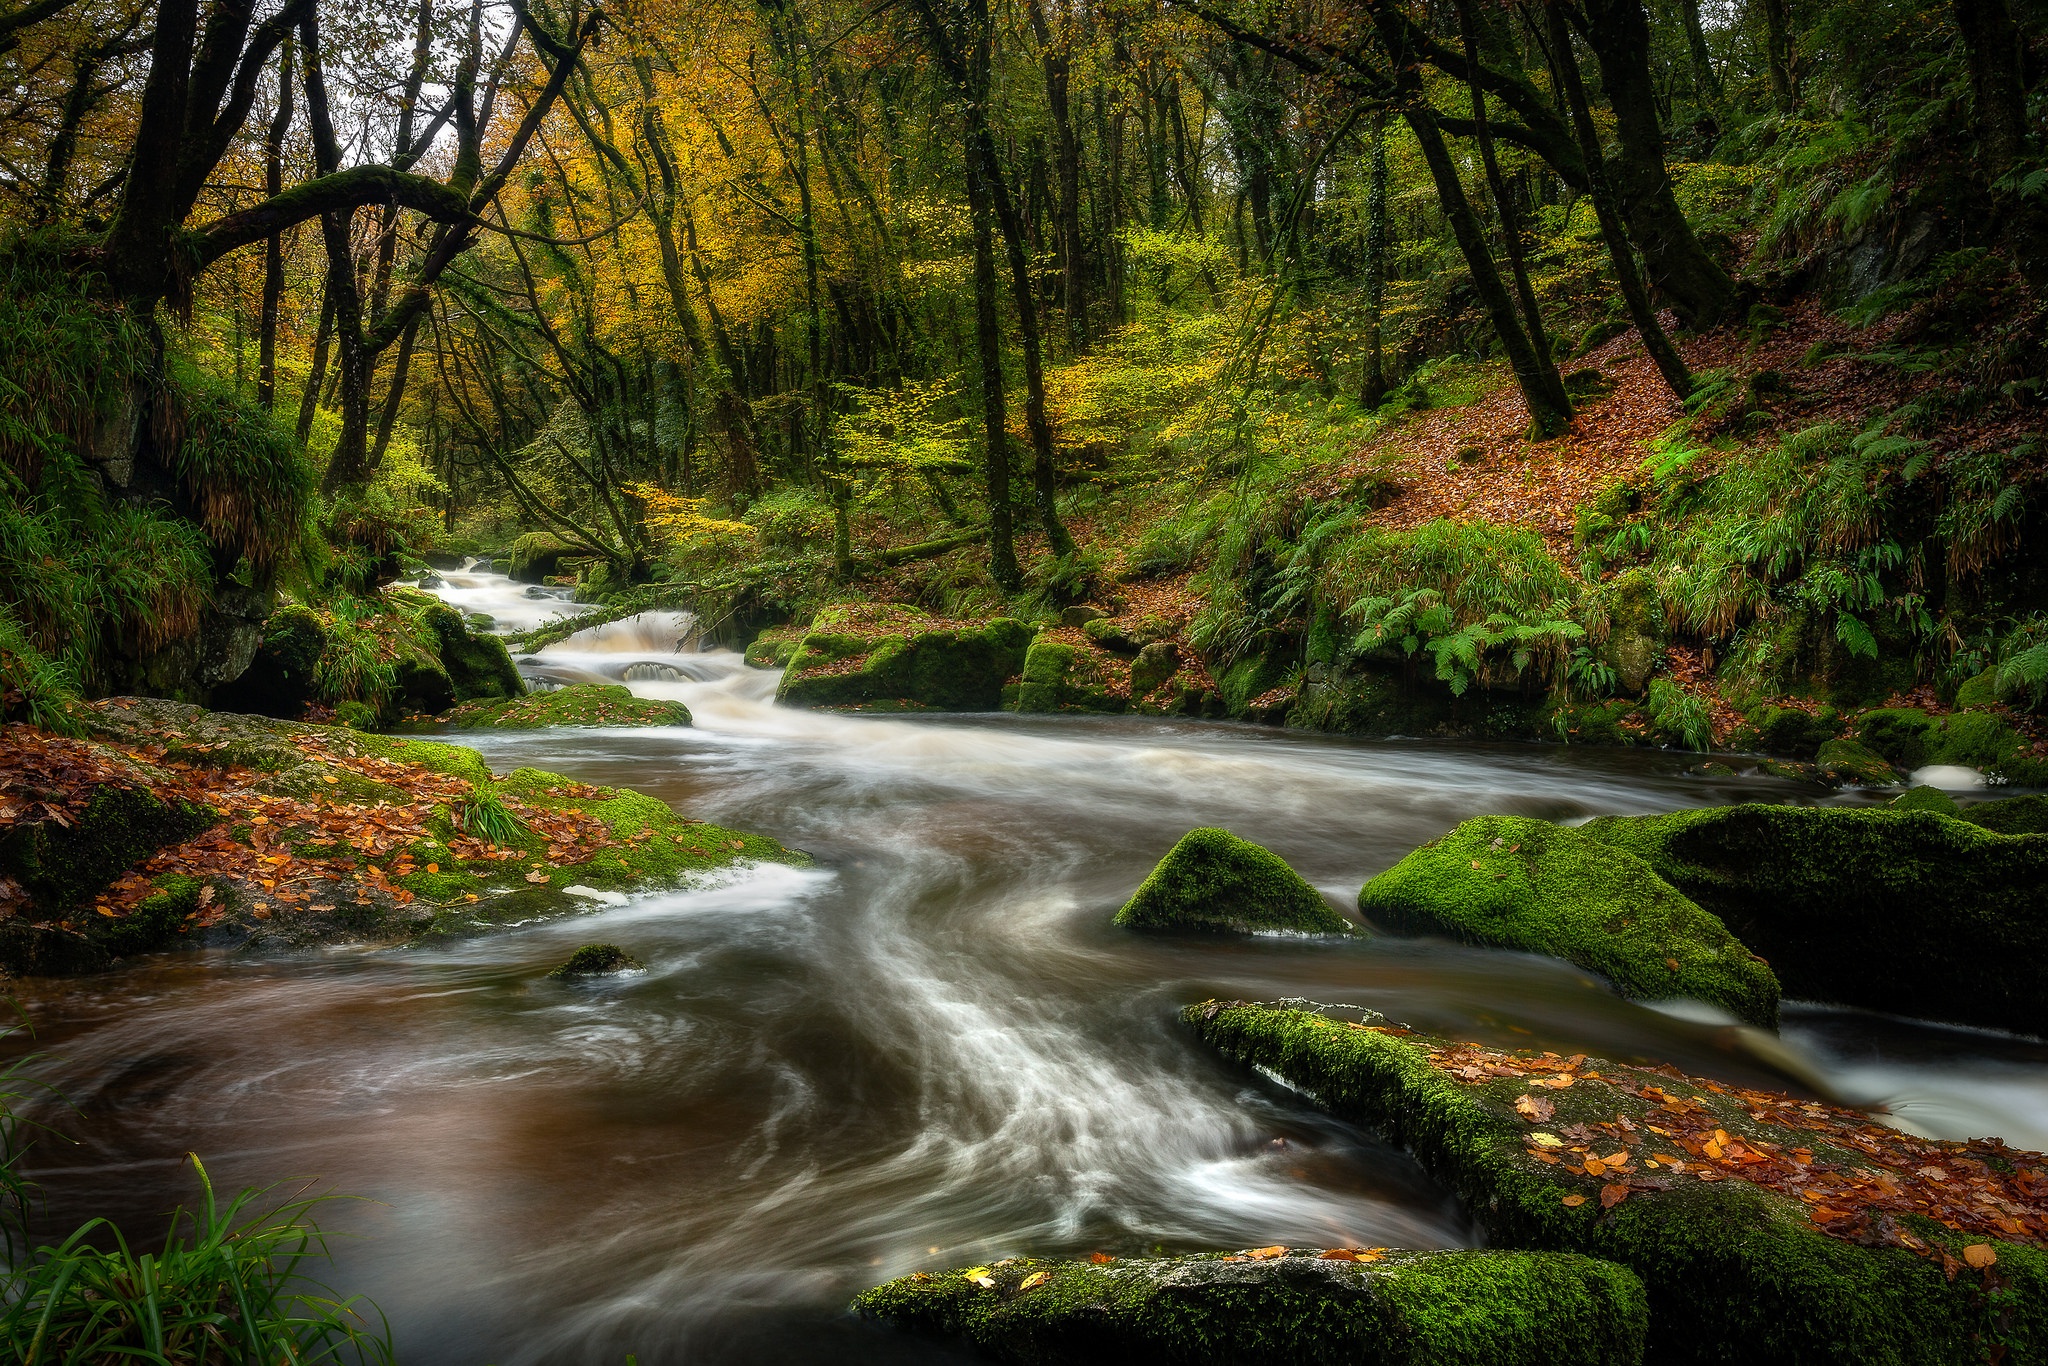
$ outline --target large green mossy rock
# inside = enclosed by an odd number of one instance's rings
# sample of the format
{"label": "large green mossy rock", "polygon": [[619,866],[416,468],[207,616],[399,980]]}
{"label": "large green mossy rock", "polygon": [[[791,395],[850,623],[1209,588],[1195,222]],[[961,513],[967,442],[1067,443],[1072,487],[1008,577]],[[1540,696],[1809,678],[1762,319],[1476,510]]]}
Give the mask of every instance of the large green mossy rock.
{"label": "large green mossy rock", "polygon": [[1022,665],[1020,681],[1015,695],[1014,710],[1023,713],[1083,712],[1112,713],[1123,711],[1128,699],[1111,693],[1106,686],[1110,667],[1107,657],[1098,646],[1080,646],[1042,636],[1033,641]]}
{"label": "large green mossy rock", "polygon": [[861,1316],[919,1332],[965,1339],[986,1355],[1019,1366],[1089,1366],[1093,1363],[1140,1362],[1185,1366],[1540,1366],[1627,1366],[1640,1360],[1648,1326],[1646,1298],[1638,1277],[1616,1265],[1583,1256],[1489,1251],[1391,1252],[1372,1262],[1330,1259],[1309,1248],[1276,1255],[1263,1248],[1259,1257],[1224,1253],[1092,1263],[1014,1259],[988,1266],[909,1276],[866,1291],[852,1305]]}
{"label": "large green mossy rock", "polygon": [[[1770,1362],[1787,1366],[1980,1362],[1995,1337],[2009,1361],[2040,1360],[2048,1353],[2048,1255],[2036,1248],[1994,1241],[1996,1284],[1960,1262],[1967,1239],[1927,1220],[1904,1216],[1914,1237],[1958,1259],[1953,1282],[1940,1259],[1893,1246],[1864,1246],[1830,1237],[1812,1223],[1802,1202],[1735,1178],[1711,1182],[1650,1171],[1639,1159],[1672,1144],[1649,1129],[1672,1127],[1671,1105],[1684,1107],[1687,1127],[1718,1128],[1743,1139],[1811,1147],[1816,1170],[1853,1170],[1863,1155],[1812,1132],[1760,1123],[1735,1094],[1655,1072],[1584,1058],[1567,1089],[1536,1087],[1527,1076],[1455,1078],[1430,1060],[1447,1042],[1401,1031],[1376,1030],[1283,1006],[1210,1002],[1183,1012],[1202,1039],[1229,1058],[1277,1076],[1335,1114],[1409,1149],[1433,1178],[1455,1193],[1495,1246],[1579,1252],[1628,1266],[1647,1286],[1650,1322],[1646,1359],[1666,1363]],[[1562,1151],[1578,1125],[1617,1131],[1622,1117],[1634,1126],[1627,1197],[1608,1209],[1600,1196],[1615,1175],[1585,1176],[1533,1154]],[[1531,1091],[1555,1112],[1536,1124],[1517,1114],[1517,1098]],[[1604,1133],[1587,1145],[1605,1154],[1624,1143]],[[1561,1144],[1545,1151],[1538,1131]]]}
{"label": "large green mossy rock", "polygon": [[1893,764],[1908,771],[1930,765],[1950,765],[1977,768],[2009,782],[2024,785],[2048,784],[2048,762],[2033,757],[2030,742],[1995,713],[1966,711],[1937,716],[1912,708],[1886,708],[1863,713],[1855,722],[1857,740]]}
{"label": "large green mossy rock", "polygon": [[219,820],[212,811],[184,801],[163,799],[150,790],[145,767],[137,765],[134,785],[104,785],[93,794],[84,811],[63,822],[52,820],[27,821],[11,826],[0,839],[0,874],[22,883],[40,910],[56,913],[80,907],[126,871],[157,850],[195,838]]}
{"label": "large green mossy rock", "polygon": [[1960,819],[2001,834],[2033,834],[2048,833],[2048,795],[2034,793],[2020,796],[1975,803],[1961,808],[1958,814]]}
{"label": "large green mossy rock", "polygon": [[974,627],[938,622],[912,609],[895,606],[859,605],[821,609],[788,660],[776,700],[792,706],[979,711],[995,711],[1002,705],[1004,684],[1021,670],[1034,631],[1021,622],[1002,617]]}
{"label": "large green mossy rock", "polygon": [[550,533],[535,532],[520,536],[513,544],[507,569],[510,577],[517,582],[539,584],[558,571],[562,559],[587,552],[567,541]]}
{"label": "large green mossy rock", "polygon": [[1929,811],[1790,807],[1750,804],[1649,816],[1599,818],[1579,828],[1586,837],[1635,855],[1770,962],[1786,996],[1959,1023],[2048,1035],[2048,835],[2005,835]]}
{"label": "large green mossy rock", "polygon": [[424,609],[420,617],[439,643],[441,660],[457,701],[519,698],[527,690],[502,639],[483,632],[472,632],[460,613],[442,603],[436,603]]}
{"label": "large green mossy rock", "polygon": [[440,719],[458,729],[534,729],[556,726],[687,726],[693,723],[688,707],[679,701],[636,698],[626,686],[606,684],[576,684],[514,698],[470,703],[453,708]]}
{"label": "large green mossy rock", "polygon": [[1129,929],[1252,932],[1280,930],[1317,934],[1347,933],[1354,928],[1281,858],[1262,847],[1214,827],[1191,830],[1168,852],[1115,917],[1114,924]]}
{"label": "large green mossy rock", "polygon": [[1773,1029],[1778,1021],[1778,979],[1717,918],[1680,893],[1641,859],[1549,822],[1516,817],[1483,817],[1465,822],[1365,884],[1357,898],[1361,915],[1404,934],[1441,934],[1468,943],[1557,956],[1609,979],[1623,996],[1648,1000],[1688,998],[1706,1001],[1749,1023]]}

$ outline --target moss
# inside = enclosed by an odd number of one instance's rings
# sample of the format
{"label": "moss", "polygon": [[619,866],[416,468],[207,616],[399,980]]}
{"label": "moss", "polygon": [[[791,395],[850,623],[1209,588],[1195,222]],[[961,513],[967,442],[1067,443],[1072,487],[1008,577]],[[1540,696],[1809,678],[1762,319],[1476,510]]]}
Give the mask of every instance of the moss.
{"label": "moss", "polygon": [[1484,817],[1465,822],[1441,839],[1414,851],[1361,888],[1357,904],[1362,915],[1404,933],[1436,933],[1466,942],[1557,956],[1609,979],[1623,996],[1641,999],[1691,998],[1706,1001],[1749,1023],[1772,1029],[1778,1021],[1778,980],[1720,922],[1657,875],[1646,862],[1566,828],[1529,818]]}
{"label": "moss", "polygon": [[1067,676],[1072,669],[1077,653],[1075,646],[1041,638],[1030,647],[1023,665],[1021,683],[1016,700],[1016,710],[1028,713],[1056,712],[1060,709]]}
{"label": "moss", "polygon": [[1131,665],[1129,674],[1130,692],[1133,697],[1144,697],[1167,683],[1178,671],[1180,662],[1177,648],[1172,642],[1163,640],[1150,642],[1142,648]]}
{"label": "moss", "polygon": [[1606,638],[1599,647],[1599,659],[1613,669],[1624,692],[1639,695],[1664,657],[1666,626],[1658,584],[1648,570],[1638,568],[1621,574],[1598,587],[1594,600],[1609,622]]}
{"label": "moss", "polygon": [[400,763],[415,765],[480,785],[491,781],[491,772],[475,750],[441,742],[357,733],[348,735],[346,743],[356,750]]}
{"label": "moss", "polygon": [[1559,700],[1550,705],[1545,715],[1551,735],[1567,743],[1622,746],[1643,743],[1650,725],[1648,716],[1634,702],[1617,699],[1601,702],[1574,702]]}
{"label": "moss", "polygon": [[1749,733],[1743,737],[1753,748],[1762,752],[1802,759],[1814,758],[1821,745],[1841,734],[1841,723],[1832,709],[1825,709],[1817,715],[1798,708],[1779,706],[1765,706],[1749,713],[1744,717]]}
{"label": "moss", "polygon": [[276,609],[265,623],[263,637],[248,668],[232,682],[214,690],[211,703],[221,709],[290,718],[299,716],[314,696],[318,666],[329,639],[317,613],[302,605],[290,604]]}
{"label": "moss", "polygon": [[1923,785],[1913,787],[1903,794],[1893,799],[1890,804],[1891,809],[1905,811],[1925,811],[1952,817],[1961,815],[1961,808],[1951,796],[1937,788]]}
{"label": "moss", "polygon": [[616,974],[639,969],[642,965],[622,948],[611,944],[590,944],[579,947],[560,965],[547,974],[553,980]]}
{"label": "moss", "polygon": [[1787,996],[2035,1034],[2048,1033],[2048,835],[1998,835],[1967,822],[1924,811],[1785,807],[1750,804],[1641,817],[1604,817],[1580,827],[1584,836],[1634,854],[1770,961]]}
{"label": "moss", "polygon": [[1954,701],[1958,708],[1994,707],[2002,700],[1997,687],[1997,670],[1990,669],[1976,675],[1962,683],[1957,689]]}
{"label": "moss", "polygon": [[692,720],[688,707],[677,701],[635,698],[624,685],[575,684],[514,699],[468,703],[451,710],[441,719],[459,729],[530,729],[554,726],[688,726]]}
{"label": "moss", "polygon": [[1276,854],[1218,828],[1200,828],[1190,831],[1169,851],[1114,918],[1118,926],[1131,929],[1236,931],[1287,930],[1318,934],[1346,933],[1354,928]]}
{"label": "moss", "polygon": [[[789,658],[777,698],[785,704],[814,707],[850,707],[892,702],[945,711],[992,711],[1002,706],[1004,684],[1023,667],[1033,629],[1013,619],[999,618],[979,625],[947,624],[895,605],[871,605],[865,610],[845,604],[821,610]],[[857,660],[857,668],[840,667]]]}
{"label": "moss", "polygon": [[861,1316],[932,1334],[964,1338],[995,1359],[1027,1366],[1108,1361],[1245,1366],[1344,1363],[1348,1366],[1550,1366],[1559,1362],[1620,1366],[1639,1361],[1648,1327],[1645,1292],[1636,1276],[1615,1264],[1563,1253],[1390,1252],[1374,1263],[1329,1259],[1305,1249],[1254,1258],[1223,1253],[1091,1263],[1010,1259],[994,1265],[906,1277],[866,1291],[852,1305]]}
{"label": "moss", "polygon": [[513,544],[509,561],[505,570],[514,581],[537,585],[557,572],[562,558],[584,552],[579,548],[551,533],[535,532],[520,536]]}
{"label": "moss", "polygon": [[[1759,1361],[1801,1366],[1843,1363],[1963,1363],[1982,1359],[1983,1292],[1971,1271],[1951,1285],[1938,1262],[1897,1247],[1865,1247],[1828,1237],[1811,1223],[1800,1203],[1742,1181],[1632,1182],[1628,1199],[1608,1210],[1594,1197],[1568,1208],[1565,1195],[1596,1196],[1603,1177],[1580,1177],[1526,1155],[1529,1129],[1513,1108],[1529,1081],[1518,1076],[1462,1085],[1431,1064],[1424,1045],[1440,1041],[1349,1025],[1303,1010],[1211,1002],[1183,1013],[1202,1038],[1230,1058],[1274,1073],[1343,1119],[1372,1128],[1412,1152],[1427,1171],[1457,1196],[1496,1246],[1580,1252],[1628,1266],[1644,1281],[1650,1310],[1646,1359],[1668,1363]],[[2032,1248],[1997,1242],[1998,1272],[2014,1294],[2012,1317],[2000,1335],[2014,1361],[2048,1352],[2048,1257]],[[1545,1092],[1557,1111],[1546,1127],[1613,1122],[1618,1113],[1643,1127],[1659,1117],[1653,1105],[1606,1080],[1583,1080],[1568,1089]],[[1733,1134],[1760,1132],[1735,1099],[1647,1074]],[[1621,1068],[1589,1058],[1580,1070],[1613,1078]],[[1854,1161],[1856,1152],[1822,1153],[1816,1160]]]}
{"label": "moss", "polygon": [[1962,820],[2002,834],[2048,834],[2048,795],[2037,793],[1977,803],[1960,808],[1959,815]]}
{"label": "moss", "polygon": [[456,701],[521,697],[527,691],[503,641],[495,636],[473,632],[458,612],[438,601],[426,607],[419,615],[439,643],[441,662],[452,684]]}
{"label": "moss", "polygon": [[777,627],[764,630],[746,648],[744,655],[745,662],[753,667],[782,669],[787,666],[801,644],[804,632],[799,628]]}
{"label": "moss", "polygon": [[165,948],[174,943],[182,932],[186,918],[197,911],[203,883],[200,879],[169,873],[154,880],[155,891],[143,900],[129,913],[105,928],[100,937],[108,952],[117,957]]}
{"label": "moss", "polygon": [[160,799],[145,786],[100,786],[83,811],[61,825],[54,821],[24,822],[11,827],[0,840],[0,873],[20,881],[41,911],[56,912],[81,906],[135,864],[160,849],[190,840],[216,823],[215,813],[195,805]]}
{"label": "moss", "polygon": [[1218,691],[1232,716],[1244,716],[1254,700],[1287,681],[1290,670],[1285,662],[1265,656],[1254,656],[1238,662],[1225,671],[1217,681]]}
{"label": "moss", "polygon": [[1893,786],[1899,781],[1889,762],[1872,750],[1854,740],[1834,738],[1820,745],[1816,755],[1817,768],[1822,777],[1833,781],[1874,786]]}

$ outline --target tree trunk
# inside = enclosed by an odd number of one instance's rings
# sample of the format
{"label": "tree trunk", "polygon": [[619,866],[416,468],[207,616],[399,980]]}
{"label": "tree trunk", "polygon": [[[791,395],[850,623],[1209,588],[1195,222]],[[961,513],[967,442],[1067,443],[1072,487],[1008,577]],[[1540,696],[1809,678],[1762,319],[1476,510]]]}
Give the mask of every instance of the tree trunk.
{"label": "tree trunk", "polygon": [[1494,200],[1517,298],[1538,364],[1548,370],[1555,371],[1550,342],[1525,264],[1518,219],[1500,173],[1487,114],[1483,89],[1477,77],[1479,66],[1478,44],[1471,11],[1472,0],[1456,0],[1456,10],[1472,76],[1468,83],[1476,139],[1488,188]]}
{"label": "tree trunk", "polygon": [[1797,92],[1793,72],[1793,54],[1789,0],[1759,0],[1765,21],[1766,33],[1766,65],[1775,103],[1781,112],[1789,112],[1796,106]]}
{"label": "tree trunk", "polygon": [[[259,349],[257,391],[258,402],[268,411],[274,409],[276,386],[276,338],[280,303],[284,286],[283,246],[281,233],[272,233],[266,241],[264,278],[259,328]],[[283,145],[293,118],[292,87],[293,49],[289,38],[282,46],[279,63],[277,108],[265,134],[265,195],[274,197],[283,191],[282,168]]]}
{"label": "tree trunk", "polygon": [[1081,151],[1071,112],[1069,92],[1072,35],[1070,15],[1063,15],[1060,31],[1055,35],[1044,16],[1043,0],[1029,0],[1028,13],[1041,49],[1049,112],[1054,123],[1057,190],[1056,220],[1062,275],[1062,303],[1069,346],[1077,354],[1086,351],[1089,341],[1087,313],[1087,264],[1081,224]]}
{"label": "tree trunk", "polygon": [[1682,320],[1692,327],[1705,328],[1726,320],[1737,308],[1734,281],[1698,240],[1674,196],[1650,68],[1650,31],[1640,0],[1586,0],[1586,37],[1600,64],[1603,85],[1615,115],[1618,150],[1609,170],[1633,240],[1640,245],[1650,271],[1650,284],[1667,295]]}
{"label": "tree trunk", "polygon": [[303,446],[308,440],[315,417],[320,393],[325,381],[333,329],[333,298],[323,290],[322,302],[310,371],[302,394],[295,432],[297,441]]}
{"label": "tree trunk", "polygon": [[1362,366],[1360,405],[1370,410],[1385,402],[1388,387],[1384,366],[1383,329],[1383,308],[1389,228],[1387,209],[1388,173],[1385,144],[1386,122],[1384,113],[1374,116],[1369,155],[1366,238],[1365,243],[1367,302],[1366,352]]}
{"label": "tree trunk", "polygon": [[1483,228],[1468,199],[1433,114],[1416,91],[1402,111],[1421,148],[1452,230],[1470,269],[1475,288],[1508,357],[1531,418],[1531,432],[1540,438],[1556,437],[1569,429],[1573,410],[1554,365],[1542,364],[1522,327],[1510,294],[1501,280],[1486,245]]}
{"label": "tree trunk", "polygon": [[1679,0],[1680,13],[1686,36],[1696,92],[1699,100],[1711,110],[1720,111],[1726,97],[1718,75],[1714,70],[1704,34],[1698,0]]}
{"label": "tree trunk", "polygon": [[1985,154],[1987,178],[1998,179],[2025,154],[2027,140],[2025,79],[2022,67],[2024,43],[2006,0],[1954,0],[1954,17],[1964,42],[1971,82],[1978,137]]}
{"label": "tree trunk", "polygon": [[1645,346],[1670,389],[1682,401],[1691,395],[1693,383],[1688,369],[1660,325],[1639,274],[1618,205],[1598,151],[1598,135],[1570,39],[1557,5],[1547,6],[1547,20],[1557,83],[1561,86],[1586,155],[1596,212],[1626,306]]}
{"label": "tree trunk", "polygon": [[992,578],[1007,591],[1017,591],[1023,581],[1015,554],[1010,496],[1010,470],[993,230],[992,192],[979,157],[970,154],[966,170],[974,253],[973,282],[977,346],[983,401],[987,491],[990,510],[989,540]]}

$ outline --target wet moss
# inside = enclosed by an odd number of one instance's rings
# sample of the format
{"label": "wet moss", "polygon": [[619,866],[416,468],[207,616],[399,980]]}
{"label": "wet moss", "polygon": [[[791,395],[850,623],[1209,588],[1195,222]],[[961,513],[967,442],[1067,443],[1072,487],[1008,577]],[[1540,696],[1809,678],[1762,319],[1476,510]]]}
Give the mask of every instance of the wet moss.
{"label": "wet moss", "polygon": [[1640,817],[1604,817],[1580,827],[1584,836],[1635,855],[1768,960],[1788,996],[1967,1024],[2048,1035],[2048,835],[2003,835],[1931,811],[1784,807],[1751,804]]}
{"label": "wet moss", "polygon": [[1684,997],[1703,1000],[1761,1028],[1777,1026],[1778,980],[1715,916],[1697,906],[1639,859],[1566,828],[1529,818],[1483,817],[1465,822],[1365,884],[1357,898],[1361,915],[1404,933],[1441,934],[1464,942],[1557,956],[1609,979],[1624,997],[1654,1000]]}
{"label": "wet moss", "polygon": [[852,1305],[861,1316],[925,1333],[965,1339],[991,1358],[1024,1366],[1122,1361],[1221,1365],[1468,1366],[1622,1366],[1640,1361],[1648,1324],[1641,1281],[1620,1266],[1586,1257],[1554,1253],[1392,1252],[1371,1263],[1323,1258],[1312,1248],[1256,1258],[1222,1253],[1101,1263],[1012,1259],[990,1266],[914,1275],[866,1291]]}
{"label": "wet moss", "polygon": [[549,978],[559,980],[616,974],[639,969],[642,965],[622,948],[611,944],[590,944],[579,947],[560,965],[547,974]]}
{"label": "wet moss", "polygon": [[555,726],[688,726],[693,721],[687,706],[677,701],[637,698],[626,686],[607,684],[576,684],[515,698],[467,703],[448,712],[442,720],[457,729],[534,729]]}
{"label": "wet moss", "polygon": [[1178,841],[1116,915],[1114,924],[1129,929],[1255,932],[1265,930],[1285,930],[1316,934],[1346,933],[1355,928],[1285,862],[1266,849],[1218,828],[1197,828]]}
{"label": "wet moss", "polygon": [[[1597,1199],[1564,1205],[1602,1178],[1578,1178],[1527,1155],[1529,1129],[1513,1107],[1527,1080],[1511,1077],[1463,1086],[1430,1064],[1424,1036],[1378,1032],[1293,1008],[1211,1002],[1184,1011],[1184,1020],[1225,1056],[1278,1076],[1333,1113],[1407,1147],[1435,1178],[1456,1194],[1497,1246],[1582,1252],[1630,1267],[1646,1286],[1649,1311],[1648,1360],[1673,1363],[1751,1361],[1816,1366],[1844,1363],[1962,1363],[1983,1360],[1990,1342],[1982,1278],[1966,1270],[1951,1284],[1939,1263],[1897,1247],[1866,1247],[1828,1237],[1809,1221],[1800,1203],[1737,1179],[1637,1191],[1609,1210]],[[1995,1334],[2011,1360],[2029,1360],[2048,1350],[2048,1257],[2035,1248],[1993,1243],[2010,1316]],[[1558,1111],[1547,1126],[1614,1121],[1618,1113],[1646,1126],[1656,1118],[1647,1103],[1601,1080],[1549,1094]],[[1665,1087],[1714,1112],[1714,1123],[1741,1134],[1748,1115],[1731,1099],[1668,1082]],[[1613,1072],[1613,1066],[1592,1058],[1582,1070]],[[1947,1231],[1929,1226],[1920,1235],[1941,1242]]]}
{"label": "wet moss", "polygon": [[503,571],[517,582],[538,584],[558,572],[562,558],[581,553],[578,547],[550,533],[536,532],[520,536],[513,544],[509,560]]}
{"label": "wet moss", "polygon": [[1912,708],[1890,708],[1868,711],[1856,720],[1856,737],[1896,766],[1909,770],[1929,765],[1952,765],[1977,768],[2010,782],[2026,784],[2048,783],[2048,763],[2034,758],[2028,740],[1993,713],[1959,712],[1940,717]]}
{"label": "wet moss", "polygon": [[99,787],[82,811],[63,825],[50,820],[17,823],[0,840],[0,874],[21,882],[41,911],[54,913],[80,907],[127,870],[157,850],[192,839],[218,822],[215,813],[196,804],[159,798],[145,786]]}
{"label": "wet moss", "polygon": [[1925,811],[1953,817],[1960,815],[1962,809],[1949,794],[1931,786],[1922,785],[1913,787],[1890,802],[1891,809],[1905,811]]}
{"label": "wet moss", "polygon": [[992,711],[1002,706],[1004,684],[1023,667],[1033,628],[1006,617],[975,625],[937,621],[916,610],[894,605],[841,605],[822,609],[789,657],[777,699],[788,705],[815,707],[865,707],[896,702],[898,710]]}
{"label": "wet moss", "polygon": [[2048,795],[2036,793],[1972,804],[1959,810],[1960,819],[2001,834],[2033,834],[2048,833]]}
{"label": "wet moss", "polygon": [[1895,786],[1899,780],[1890,763],[1874,751],[1854,740],[1832,739],[1818,746],[1815,763],[1822,778],[1837,782],[1870,786]]}

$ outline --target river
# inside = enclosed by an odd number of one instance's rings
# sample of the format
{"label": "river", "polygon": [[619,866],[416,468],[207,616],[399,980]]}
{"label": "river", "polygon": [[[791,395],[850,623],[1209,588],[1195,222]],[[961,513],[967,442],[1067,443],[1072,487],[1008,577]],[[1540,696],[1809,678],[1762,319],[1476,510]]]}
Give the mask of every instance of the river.
{"label": "river", "polygon": [[[524,667],[537,676],[630,678],[636,691],[688,701],[694,728],[493,733],[467,737],[499,771],[525,764],[654,792],[692,815],[772,835],[815,856],[814,868],[756,867],[704,885],[433,950],[335,951],[292,959],[170,954],[104,977],[22,983],[21,999],[75,1113],[49,1117],[77,1142],[34,1150],[50,1231],[107,1213],[144,1243],[193,1188],[179,1155],[196,1150],[225,1187],[307,1178],[356,1197],[323,1216],[343,1237],[324,1279],[383,1307],[405,1362],[458,1366],[553,1364],[953,1361],[948,1350],[850,1321],[842,1306],[857,1289],[910,1270],[1011,1256],[1290,1244],[1470,1246],[1477,1231],[1405,1155],[1206,1055],[1173,1022],[1177,1006],[1212,996],[1353,1002],[1416,1026],[1494,1043],[1665,1062],[1741,1082],[1809,1089],[1887,1108],[1894,1122],[1942,1137],[1995,1133],[2028,1148],[2048,1148],[2048,1045],[1819,1007],[1790,1006],[1781,1039],[1689,1012],[1631,1005],[1567,964],[1425,940],[1168,939],[1115,932],[1110,915],[1188,827],[1217,824],[1270,847],[1345,906],[1363,880],[1466,816],[1495,811],[1564,819],[1741,800],[1812,800],[1814,790],[1781,780],[1691,778],[1685,756],[1646,751],[1350,740],[1242,726],[1134,718],[848,717],[773,707],[774,678],[727,652],[672,653],[686,623],[663,621],[565,642]],[[645,972],[573,987],[544,979],[574,946],[616,941],[646,963]],[[467,606],[520,598],[504,581],[475,575],[442,591]]]}

